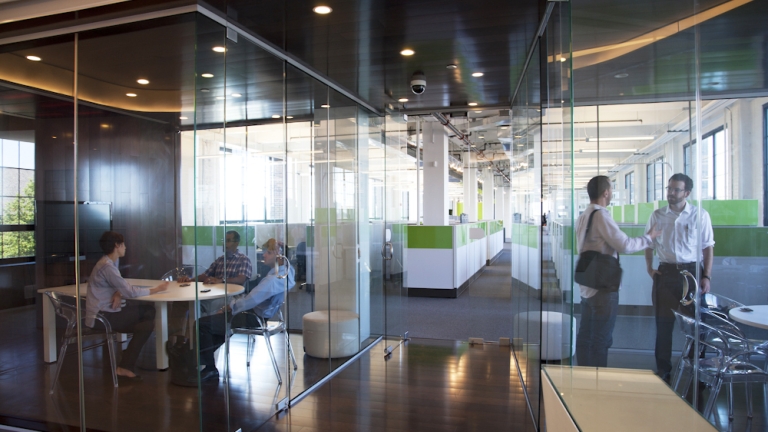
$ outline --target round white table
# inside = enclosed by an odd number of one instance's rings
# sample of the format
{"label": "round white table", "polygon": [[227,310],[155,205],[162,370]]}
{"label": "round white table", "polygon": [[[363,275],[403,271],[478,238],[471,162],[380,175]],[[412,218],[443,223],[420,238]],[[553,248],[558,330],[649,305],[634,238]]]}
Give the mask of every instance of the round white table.
{"label": "round white table", "polygon": [[739,307],[734,308],[729,311],[729,314],[732,319],[736,321],[747,325],[764,329],[768,329],[768,305],[751,305],[745,307],[753,310],[750,312],[741,311]]}
{"label": "round white table", "polygon": [[[157,369],[167,369],[169,365],[165,346],[168,339],[168,302],[184,301],[191,302],[190,311],[197,311],[199,304],[198,300],[210,300],[239,294],[245,291],[243,286],[234,284],[204,284],[200,282],[188,282],[189,286],[180,286],[185,283],[171,281],[167,291],[146,296],[135,298],[131,300],[154,302],[156,311],[155,318],[156,350]],[[55,311],[50,301],[43,301],[43,317],[44,361],[53,363],[57,360],[56,337],[56,320]],[[125,279],[128,283],[134,286],[151,288],[161,283],[161,280]],[[38,292],[53,291],[76,296],[76,284],[58,287],[39,289]],[[87,283],[80,284],[80,296],[85,298],[87,291]],[[202,292],[209,289],[210,291]]]}

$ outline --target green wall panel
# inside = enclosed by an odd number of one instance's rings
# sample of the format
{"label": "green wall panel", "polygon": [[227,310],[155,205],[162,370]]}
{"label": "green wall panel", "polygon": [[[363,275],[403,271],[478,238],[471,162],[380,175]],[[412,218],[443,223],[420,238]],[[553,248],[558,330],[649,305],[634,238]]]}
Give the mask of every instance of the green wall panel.
{"label": "green wall panel", "polygon": [[654,203],[637,203],[637,219],[636,223],[641,224],[646,224],[654,210]]}
{"label": "green wall panel", "polygon": [[624,210],[624,214],[623,223],[636,223],[636,217],[635,215],[636,205],[633,204],[623,205]]}
{"label": "green wall panel", "polygon": [[453,226],[432,226],[410,225],[407,229],[407,242],[408,248],[433,249],[453,249]]}
{"label": "green wall panel", "polygon": [[512,243],[538,249],[539,241],[539,227],[535,225],[519,224],[512,224],[511,229],[511,239]]}
{"label": "green wall panel", "polygon": [[702,200],[702,206],[710,215],[713,225],[740,226],[758,226],[758,200]]}

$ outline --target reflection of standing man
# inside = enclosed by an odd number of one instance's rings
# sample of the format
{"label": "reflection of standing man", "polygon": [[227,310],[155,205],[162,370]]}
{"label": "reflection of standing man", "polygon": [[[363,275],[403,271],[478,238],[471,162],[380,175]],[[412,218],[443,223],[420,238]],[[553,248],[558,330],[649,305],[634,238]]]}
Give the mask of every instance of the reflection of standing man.
{"label": "reflection of standing man", "polygon": [[[713,257],[714,238],[710,216],[705,210],[692,205],[686,201],[693,187],[693,180],[686,175],[678,173],[673,175],[668,182],[667,191],[668,205],[653,212],[646,227],[657,226],[662,230],[662,235],[653,242],[652,246],[645,251],[647,270],[653,280],[652,297],[655,315],[656,327],[655,355],[658,375],[668,382],[671,369],[672,333],[674,328],[675,318],[672,310],[677,310],[680,306],[684,276],[679,272],[686,270],[695,276],[697,261],[702,260],[703,268],[700,275],[699,284],[702,294],[709,291]],[[661,263],[656,271],[652,267],[654,249]]]}
{"label": "reflection of standing man", "polygon": [[[632,253],[642,250],[652,244],[652,239],[662,234],[657,228],[648,229],[648,234],[634,238],[628,237],[611,217],[606,208],[610,203],[612,196],[611,182],[607,176],[595,176],[588,182],[587,190],[591,203],[576,221],[576,237],[578,241],[578,252],[593,251],[616,257],[618,253]],[[576,355],[579,366],[607,367],[608,351],[612,344],[612,335],[618,311],[618,291],[599,290],[589,287],[580,285],[581,303],[581,319],[576,340]]]}

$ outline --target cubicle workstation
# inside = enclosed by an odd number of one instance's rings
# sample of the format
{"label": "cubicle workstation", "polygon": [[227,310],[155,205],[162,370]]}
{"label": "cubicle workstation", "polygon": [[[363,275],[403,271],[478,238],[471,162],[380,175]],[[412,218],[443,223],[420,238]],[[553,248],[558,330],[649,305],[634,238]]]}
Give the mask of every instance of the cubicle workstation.
{"label": "cubicle workstation", "polygon": [[503,248],[503,238],[502,221],[493,220],[443,226],[408,225],[406,270],[408,275],[406,285],[409,296],[457,298],[466,291],[473,280],[478,276],[482,269],[496,258]]}

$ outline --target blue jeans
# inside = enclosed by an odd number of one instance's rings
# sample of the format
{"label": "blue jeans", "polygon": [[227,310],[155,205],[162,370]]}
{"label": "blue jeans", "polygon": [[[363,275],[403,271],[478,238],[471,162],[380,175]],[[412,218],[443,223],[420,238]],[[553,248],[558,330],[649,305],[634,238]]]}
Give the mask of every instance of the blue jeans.
{"label": "blue jeans", "polygon": [[600,291],[595,296],[588,298],[581,297],[581,318],[576,343],[576,353],[578,365],[582,366],[607,367],[608,350],[612,344],[612,335],[618,310],[618,292],[610,292]]}

